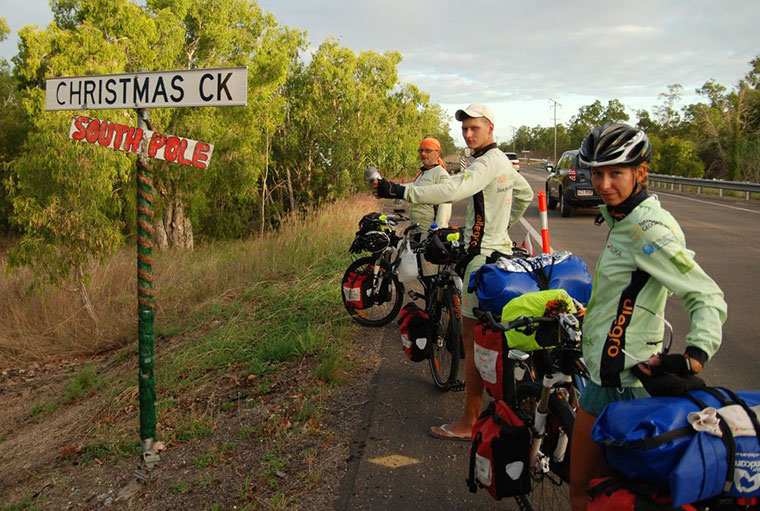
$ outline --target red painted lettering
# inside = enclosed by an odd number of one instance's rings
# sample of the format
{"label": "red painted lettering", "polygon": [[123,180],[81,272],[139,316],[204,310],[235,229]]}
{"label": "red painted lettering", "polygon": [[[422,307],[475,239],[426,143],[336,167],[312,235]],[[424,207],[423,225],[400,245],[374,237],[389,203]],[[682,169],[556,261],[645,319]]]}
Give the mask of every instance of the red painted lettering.
{"label": "red painted lettering", "polygon": [[180,144],[180,142],[178,137],[173,136],[168,138],[165,148],[164,153],[164,158],[166,161],[173,162],[177,159],[177,154]]}
{"label": "red painted lettering", "polygon": [[92,120],[88,117],[82,116],[77,116],[74,121],[75,127],[78,130],[71,135],[74,140],[81,140],[85,138],[87,124]]}
{"label": "red painted lettering", "polygon": [[98,139],[99,130],[100,126],[100,121],[97,119],[93,119],[88,126],[86,130],[86,141],[89,143],[95,143]]}
{"label": "red painted lettering", "polygon": [[125,134],[130,128],[126,126],[121,124],[115,124],[115,135],[113,144],[115,144],[113,148],[117,150],[120,148],[123,138]]}
{"label": "red painted lettering", "polygon": [[129,127],[124,140],[124,151],[136,153],[139,151],[143,136],[143,130],[140,128]]}
{"label": "red painted lettering", "polygon": [[204,169],[207,168],[207,163],[204,163],[208,160],[208,156],[207,152],[210,148],[209,144],[200,141],[196,143],[193,155],[192,161],[192,165],[198,168]]}
{"label": "red painted lettering", "polygon": [[177,157],[177,163],[187,165],[191,165],[192,161],[185,158],[184,154],[187,149],[188,143],[187,139],[182,139],[180,145]]}
{"label": "red painted lettering", "polygon": [[103,121],[100,126],[98,138],[98,142],[101,146],[106,147],[110,146],[114,134],[114,130],[113,123]]}
{"label": "red painted lettering", "polygon": [[154,134],[150,142],[149,147],[148,154],[151,158],[155,157],[159,149],[166,144],[166,137],[161,134]]}

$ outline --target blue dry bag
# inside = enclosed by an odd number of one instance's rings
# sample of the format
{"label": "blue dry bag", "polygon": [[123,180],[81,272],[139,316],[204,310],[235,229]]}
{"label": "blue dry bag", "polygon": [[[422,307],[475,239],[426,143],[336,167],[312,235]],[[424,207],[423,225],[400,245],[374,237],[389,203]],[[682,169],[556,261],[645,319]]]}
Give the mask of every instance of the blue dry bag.
{"label": "blue dry bag", "polygon": [[500,313],[506,304],[516,297],[526,293],[551,289],[564,289],[573,298],[584,305],[588,303],[591,293],[591,278],[584,260],[567,252],[558,252],[551,254],[542,254],[534,258],[522,259],[518,258],[512,259],[501,258],[496,263],[483,265],[480,269],[471,274],[468,289],[476,292],[481,309],[494,313]]}
{"label": "blue dry bag", "polygon": [[[601,445],[608,463],[626,478],[652,482],[669,488],[674,507],[723,494],[733,497],[760,497],[760,424],[756,416],[760,399],[760,392],[734,392],[724,389],[708,388],[690,391],[685,397],[659,397],[610,403],[599,415],[592,429],[592,439]],[[689,413],[702,411],[709,407],[716,408],[720,418],[718,435],[704,431],[697,432],[688,421]],[[744,414],[752,423],[743,434],[731,427],[720,413],[722,408],[737,404],[750,413]]]}

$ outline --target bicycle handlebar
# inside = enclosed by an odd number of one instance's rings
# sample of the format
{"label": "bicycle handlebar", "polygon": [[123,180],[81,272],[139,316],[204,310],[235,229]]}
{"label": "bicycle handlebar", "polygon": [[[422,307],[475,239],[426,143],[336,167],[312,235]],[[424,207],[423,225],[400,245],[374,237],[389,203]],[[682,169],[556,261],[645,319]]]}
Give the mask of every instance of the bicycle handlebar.
{"label": "bicycle handlebar", "polygon": [[410,231],[415,229],[419,227],[421,225],[420,224],[416,222],[414,223],[409,225],[403,232],[404,236],[407,236]]}
{"label": "bicycle handlebar", "polygon": [[557,321],[557,316],[547,316],[533,317],[521,316],[509,322],[503,323],[495,320],[491,312],[476,308],[472,311],[478,320],[485,321],[492,330],[497,331],[504,332],[518,328],[525,327],[530,327],[535,323],[547,323]]}

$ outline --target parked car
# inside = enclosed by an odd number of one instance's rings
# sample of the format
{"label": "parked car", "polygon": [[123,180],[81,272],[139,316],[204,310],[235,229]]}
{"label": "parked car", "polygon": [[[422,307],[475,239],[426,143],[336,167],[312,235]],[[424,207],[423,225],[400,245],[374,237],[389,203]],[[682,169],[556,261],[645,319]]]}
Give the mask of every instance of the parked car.
{"label": "parked car", "polygon": [[520,172],[520,162],[519,158],[517,154],[513,152],[505,152],[505,154],[512,164],[516,171]]}
{"label": "parked car", "polygon": [[549,209],[554,209],[559,203],[561,217],[570,217],[573,208],[582,207],[586,208],[595,207],[603,203],[602,199],[593,188],[589,168],[582,167],[578,160],[578,150],[571,150],[563,153],[557,163],[556,167],[548,166],[546,171],[550,172],[545,185]]}

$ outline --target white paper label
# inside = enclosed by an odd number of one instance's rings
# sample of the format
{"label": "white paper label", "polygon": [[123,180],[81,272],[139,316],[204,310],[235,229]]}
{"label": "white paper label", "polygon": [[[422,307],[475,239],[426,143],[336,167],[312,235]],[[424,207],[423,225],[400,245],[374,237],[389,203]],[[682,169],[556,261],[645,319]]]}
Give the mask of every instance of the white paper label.
{"label": "white paper label", "polygon": [[491,463],[487,458],[483,457],[476,453],[475,467],[476,475],[476,479],[484,486],[490,486],[492,482],[492,474]]}
{"label": "white paper label", "polygon": [[496,366],[499,353],[498,351],[485,348],[475,343],[474,346],[474,362],[483,380],[492,384],[496,384],[497,382]]}

